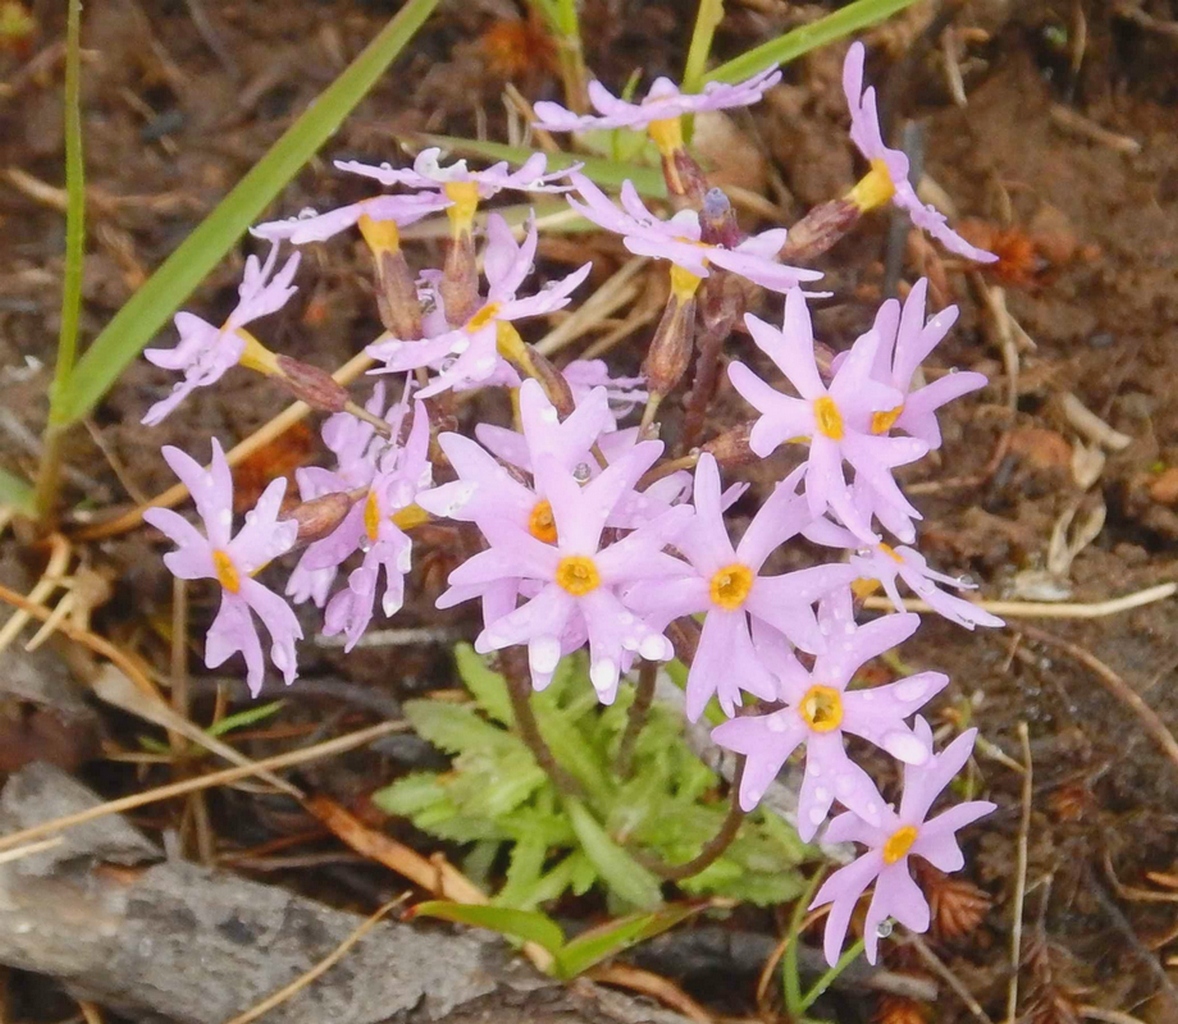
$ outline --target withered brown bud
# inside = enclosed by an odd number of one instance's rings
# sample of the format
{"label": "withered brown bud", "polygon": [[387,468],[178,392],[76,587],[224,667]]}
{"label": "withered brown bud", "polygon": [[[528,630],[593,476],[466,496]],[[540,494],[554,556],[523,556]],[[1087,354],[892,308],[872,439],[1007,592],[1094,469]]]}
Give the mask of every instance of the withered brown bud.
{"label": "withered brown bud", "polygon": [[[673,175],[664,167],[664,176],[675,192],[686,197],[692,205],[698,207],[702,205],[709,187],[705,173],[684,147],[678,147],[670,161],[673,166]],[[664,163],[668,163],[668,158],[664,157]],[[679,188],[675,188],[673,183],[678,184]]]}
{"label": "withered brown bud", "polygon": [[319,368],[284,355],[278,355],[276,360],[282,380],[294,396],[316,409],[333,413],[343,411],[349,400],[348,392],[329,373]]}
{"label": "withered brown bud", "polygon": [[702,450],[713,455],[721,466],[733,467],[750,464],[760,460],[752,451],[749,445],[749,439],[754,421],[748,421],[726,431],[702,446]]}
{"label": "withered brown bud", "polygon": [[846,235],[862,216],[861,211],[855,204],[844,198],[839,198],[817,206],[790,228],[786,243],[779,254],[779,258],[786,263],[806,262],[825,252]]}
{"label": "withered brown bud", "polygon": [[562,420],[575,410],[575,401],[570,385],[562,373],[543,355],[532,344],[527,344],[526,348],[531,365],[531,374],[542,386],[546,395],[556,409]]}
{"label": "withered brown bud", "polygon": [[456,327],[467,323],[479,308],[480,301],[477,264],[473,239],[469,231],[464,231],[449,242],[439,289],[448,323]]}
{"label": "withered brown bud", "polygon": [[417,340],[423,336],[422,321],[422,311],[413,274],[399,247],[396,251],[382,250],[376,258],[377,276],[376,297],[379,315],[383,326],[398,340]]}
{"label": "withered brown bud", "polygon": [[650,391],[661,396],[669,394],[679,381],[688,367],[693,350],[696,303],[694,296],[686,297],[673,291],[659,323],[642,366]]}
{"label": "withered brown bud", "polygon": [[336,492],[297,504],[283,510],[282,516],[283,520],[293,520],[298,523],[297,543],[309,543],[327,535],[339,525],[352,507],[353,499],[348,493]]}
{"label": "withered brown bud", "polygon": [[664,633],[672,644],[677,659],[687,666],[691,666],[698,646],[701,634],[701,627],[695,620],[689,617],[682,617],[671,622]]}

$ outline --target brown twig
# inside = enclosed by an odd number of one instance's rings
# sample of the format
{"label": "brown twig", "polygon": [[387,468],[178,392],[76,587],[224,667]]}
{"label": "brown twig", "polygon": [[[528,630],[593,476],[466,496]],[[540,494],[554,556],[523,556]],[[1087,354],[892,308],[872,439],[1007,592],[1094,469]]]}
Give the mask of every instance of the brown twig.
{"label": "brown twig", "polygon": [[1019,969],[1022,958],[1023,907],[1025,898],[1028,857],[1028,848],[1033,792],[1033,767],[1027,723],[1021,720],[1018,724],[1018,732],[1024,763],[1022,794],[1022,808],[1017,849],[1017,867],[1012,905],[1011,953],[1012,970],[1008,990],[1007,1021],[1016,1020],[1018,999]]}

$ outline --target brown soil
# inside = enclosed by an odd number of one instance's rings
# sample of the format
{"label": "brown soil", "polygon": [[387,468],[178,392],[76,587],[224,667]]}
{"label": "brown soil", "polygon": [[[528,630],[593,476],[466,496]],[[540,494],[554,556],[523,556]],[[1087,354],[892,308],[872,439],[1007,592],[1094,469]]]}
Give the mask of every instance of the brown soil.
{"label": "brown soil", "polygon": [[[1127,6],[1173,27],[1178,4],[978,0],[955,7],[968,106],[952,105],[939,38],[927,32],[928,11],[875,32],[871,65],[896,130],[911,118],[925,126],[925,168],[979,240],[1003,251],[999,270],[979,277],[913,243],[902,254],[906,281],[928,272],[942,301],[961,305],[960,324],[937,358],[988,372],[992,386],[951,409],[940,459],[924,462],[907,480],[925,516],[921,547],[941,569],[973,575],[987,598],[1105,600],[1173,579],[1178,562],[1178,369],[1172,335],[1178,313],[1178,65],[1174,35],[1113,12]],[[1096,1003],[1158,1024],[1178,1020],[1172,962],[1178,963],[1178,768],[1083,655],[1095,657],[1178,731],[1178,611],[1172,600],[1090,621],[1027,620],[1034,629],[967,632],[930,620],[903,653],[908,664],[947,671],[954,683],[934,711],[941,725],[968,720],[1013,761],[1024,761],[1018,731],[1025,722],[1033,766],[1029,829],[1021,829],[1023,777],[991,757],[979,756],[975,782],[1001,809],[974,830],[968,877],[985,889],[994,905],[978,930],[932,947],[995,1021],[1004,1018],[1010,975],[1011,921],[1024,921],[1020,1011],[1038,1022],[1074,1020],[1073,1006]],[[122,1],[86,6],[85,123],[90,212],[83,335],[90,338],[382,23],[393,5],[376,0],[312,4],[208,2],[199,5],[209,27],[196,30],[192,4]],[[0,52],[0,143],[0,322],[0,405],[17,423],[39,431],[58,318],[64,228],[60,210],[11,177],[12,168],[57,188],[62,180],[60,72],[56,59]],[[331,173],[329,158],[352,154],[385,159],[400,133],[425,129],[472,135],[486,117],[489,138],[502,138],[502,77],[489,68],[480,37],[504,3],[450,4],[278,203],[278,213],[353,200],[365,186]],[[282,407],[283,398],[234,373],[151,432],[137,425],[146,406],[168,388],[167,375],[138,360],[94,415],[92,432],[125,469],[122,483],[84,431],[73,438],[71,498],[102,508],[161,491],[172,480],[158,453],[161,443],[235,442]],[[763,109],[736,124],[767,161],[767,193],[791,219],[853,182],[838,75],[843,50],[837,47],[799,62]],[[274,347],[331,368],[377,334],[364,253],[345,242],[315,249],[306,261],[298,303],[272,327]],[[620,86],[633,67],[674,75],[691,29],[685,5],[587,2],[589,64],[609,85]],[[865,327],[884,288],[888,223],[880,218],[823,258],[839,302],[821,311],[817,326],[836,349]],[[92,558],[119,576],[102,627],[121,637],[167,613],[171,583],[142,535],[101,543]],[[336,674],[398,694],[438,678],[446,663],[431,649],[404,652],[402,679],[390,682],[384,656],[342,657],[305,646],[306,675]],[[1076,460],[1093,448],[1064,412],[1068,393],[1132,442],[1109,451],[1097,477],[1077,483]],[[781,29],[775,4],[734,4],[716,50],[731,55]],[[1014,409],[994,320],[980,296],[996,286],[1030,341],[1021,345]],[[201,286],[190,307],[214,319],[232,302],[245,245]],[[1105,525],[1061,572],[1050,544],[1063,516],[1073,514],[1072,534],[1102,505]],[[57,45],[63,29],[57,12],[40,3],[36,56]],[[29,468],[31,456],[10,421],[0,434],[5,465]],[[556,92],[544,66],[522,68],[517,81],[531,99]],[[397,624],[438,623],[425,586]],[[933,1014],[939,1022],[972,1019],[946,988]],[[1013,905],[1020,834],[1028,845],[1024,906]],[[130,775],[99,767],[95,776],[115,791],[136,785]],[[346,782],[358,793],[375,785],[359,768]],[[910,950],[897,950],[895,967],[923,969]],[[1082,17],[1087,47],[1076,71],[1077,16]],[[858,1021],[871,1009],[866,999],[839,1010]],[[736,410],[733,396],[720,395],[717,417]],[[260,818],[251,838],[270,834]]]}

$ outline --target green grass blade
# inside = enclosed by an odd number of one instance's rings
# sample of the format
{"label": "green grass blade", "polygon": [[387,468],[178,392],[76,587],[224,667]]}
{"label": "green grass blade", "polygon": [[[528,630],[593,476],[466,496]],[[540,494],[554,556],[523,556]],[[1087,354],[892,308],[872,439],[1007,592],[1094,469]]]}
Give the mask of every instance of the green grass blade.
{"label": "green grass blade", "polygon": [[799,27],[779,37],[753,49],[716,68],[706,76],[704,80],[734,83],[744,80],[771,66],[785,64],[810,51],[874,24],[911,5],[916,0],[858,0],[814,22]]}
{"label": "green grass blade", "polygon": [[705,70],[715,31],[724,16],[724,0],[699,0],[699,5],[688,52],[681,87],[684,92],[694,93],[699,91],[703,83]]}
{"label": "green grass blade", "polygon": [[334,132],[411,39],[440,0],[409,0],[355,60],[310,106],[127,303],[118,312],[83,356],[59,400],[58,419],[62,425],[76,422],[96,404],[121,373],[304,164]]}
{"label": "green grass blade", "polygon": [[[583,164],[582,173],[602,188],[618,189],[625,180],[630,179],[641,195],[663,199],[666,195],[666,186],[660,169],[614,160],[561,153],[547,154],[549,170],[558,170],[579,162]],[[503,160],[515,166],[520,165],[537,152],[528,148],[492,142],[440,135],[425,134],[405,137],[405,141],[418,142],[440,147],[454,154],[474,156],[496,161]]]}
{"label": "green grass blade", "polygon": [[50,397],[50,424],[56,424],[61,418],[57,411],[61,395],[67,387],[75,364],[81,302],[85,237],[85,190],[80,97],[80,36],[81,0],[70,0],[68,10],[65,73],[65,180],[67,195],[65,261],[60,325],[54,380]]}
{"label": "green grass blade", "polygon": [[679,904],[648,913],[630,916],[594,928],[578,936],[557,952],[555,966],[558,978],[569,981],[603,960],[648,939],[663,933],[706,908],[707,903]]}
{"label": "green grass blade", "polygon": [[35,514],[35,496],[33,487],[12,473],[0,468],[0,509],[10,508],[24,515],[31,517]]}
{"label": "green grass blade", "polygon": [[612,839],[584,805],[574,798],[566,797],[563,802],[571,825],[584,852],[593,864],[602,880],[611,891],[629,903],[642,909],[653,909],[661,904],[660,881]]}
{"label": "green grass blade", "polygon": [[209,726],[205,732],[214,737],[222,737],[235,730],[247,727],[258,723],[276,714],[284,706],[285,701],[280,699],[257,706],[252,706],[234,714],[229,715]]}
{"label": "green grass blade", "polygon": [[425,916],[488,929],[509,937],[536,943],[555,955],[564,944],[564,932],[550,917],[540,911],[520,910],[497,906],[465,904],[447,901],[426,901],[413,906],[410,916],[414,918]]}

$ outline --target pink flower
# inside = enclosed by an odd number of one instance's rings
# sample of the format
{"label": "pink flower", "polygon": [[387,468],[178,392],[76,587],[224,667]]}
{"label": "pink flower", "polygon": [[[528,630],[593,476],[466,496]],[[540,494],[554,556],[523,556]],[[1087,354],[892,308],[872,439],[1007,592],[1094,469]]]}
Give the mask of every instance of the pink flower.
{"label": "pink flower", "polygon": [[601,359],[579,359],[569,362],[561,372],[569,384],[575,399],[579,401],[594,388],[601,387],[605,389],[608,397],[611,411],[615,421],[624,417],[646,401],[649,395],[645,388],[645,379],[641,377],[610,376],[608,365]]}
{"label": "pink flower", "polygon": [[165,460],[189,490],[206,531],[204,536],[174,510],[150,507],[144,514],[144,520],[162,531],[178,548],[164,556],[164,563],[175,576],[185,580],[208,578],[217,580],[222,589],[221,606],[206,636],[205,663],[214,669],[240,650],[246,660],[248,685],[255,696],[261,691],[264,669],[262,647],[250,610],[262,620],[271,637],[270,659],[289,685],[297,675],[295,643],[303,634],[296,617],[284,600],[251,577],[276,557],[291,549],[297,539],[297,523],[277,518],[287,482],[282,479],[271,481],[235,537],[231,536],[233,497],[232,474],[217,438],[213,438],[211,466],[207,471],[183,451],[167,445],[162,450]]}
{"label": "pink flower", "polygon": [[372,178],[386,186],[399,185],[414,189],[440,192],[455,202],[460,202],[470,190],[463,186],[474,186],[480,199],[486,199],[505,189],[533,192],[564,192],[568,186],[553,184],[568,176],[568,169],[545,174],[547,156],[535,153],[513,173],[506,162],[497,163],[483,170],[470,171],[465,160],[458,160],[444,168],[440,163],[441,148],[431,147],[418,154],[411,168],[397,169],[388,164],[375,166],[356,161],[335,161],[338,169]]}
{"label": "pink flower", "polygon": [[273,241],[286,240],[299,245],[311,242],[323,241],[354,225],[364,217],[376,222],[392,222],[399,226],[406,226],[449,206],[451,201],[437,192],[394,195],[380,195],[322,213],[306,210],[294,217],[263,223],[250,230],[253,235]]}
{"label": "pink flower", "polygon": [[979,262],[992,262],[997,259],[995,255],[972,245],[948,227],[946,217],[933,207],[922,203],[909,181],[909,160],[903,152],[886,147],[882,137],[874,87],[863,88],[865,50],[862,43],[856,42],[849,49],[844,66],[843,85],[851,116],[850,136],[855,145],[872,166],[872,172],[852,192],[851,199],[866,210],[890,200],[908,213],[914,223],[940,241],[950,251]]}
{"label": "pink flower", "polygon": [[928,284],[927,278],[920,278],[913,287],[902,307],[896,299],[885,300],[877,313],[874,328],[880,339],[872,374],[873,379],[894,387],[902,396],[902,403],[892,410],[877,415],[872,426],[874,433],[886,433],[893,427],[925,442],[932,451],[943,443],[935,412],[948,402],[987,385],[987,378],[982,373],[951,370],[949,374],[927,385],[912,390],[913,381],[922,363],[946,335],[956,321],[958,314],[957,306],[949,306],[925,322],[924,315]]}
{"label": "pink flower", "polygon": [[[799,393],[798,399],[784,395],[760,379],[749,367],[736,361],[729,365],[729,376],[737,391],[761,413],[749,436],[753,453],[765,458],[781,444],[796,438],[810,441],[804,481],[806,499],[815,517],[830,508],[855,535],[875,543],[879,538],[871,529],[871,515],[855,505],[843,469],[843,461],[850,463],[871,489],[875,506],[892,510],[889,522],[922,517],[901,493],[889,470],[916,460],[927,452],[927,443],[913,438],[879,436],[871,430],[875,414],[894,409],[903,401],[900,391],[870,378],[880,337],[873,331],[858,338],[826,387],[816,365],[810,315],[802,292],[795,290],[787,294],[783,326],[780,330],[749,314],[745,319],[755,343],[769,356]],[[905,539],[914,535],[909,525]]]}
{"label": "pink flower", "polygon": [[237,305],[220,328],[188,312],[176,313],[175,322],[181,341],[172,349],[145,349],[144,356],[156,366],[184,372],[184,379],[174,385],[170,395],[150,408],[141,422],[153,426],[160,422],[194,389],[215,383],[229,369],[240,361],[250,339],[242,330],[246,324],[282,308],[297,289],[291,283],[299,264],[300,254],[294,254],[275,275],[274,270],[278,254],[278,244],[273,244],[264,265],[253,255],[247,257]]}
{"label": "pink flower", "polygon": [[[334,532],[310,545],[299,564],[312,573],[337,568],[357,550],[363,553],[362,563],[348,575],[347,585],[332,597],[325,608],[325,635],[345,634],[347,651],[352,649],[371,621],[382,568],[386,581],[380,604],[386,617],[395,614],[403,604],[405,575],[411,568],[411,541],[393,517],[413,504],[419,490],[429,486],[430,466],[428,461],[429,421],[423,406],[414,402],[412,426],[403,446],[396,442],[376,442],[379,451],[367,454],[360,467],[372,459],[372,474],[367,484],[367,495],[356,502]],[[394,438],[399,437],[404,416],[408,415],[408,393],[389,416]],[[365,472],[360,468],[355,478],[362,479]]]}
{"label": "pink flower", "polygon": [[844,752],[844,733],[859,736],[907,763],[920,764],[930,757],[931,745],[906,725],[903,720],[922,706],[949,682],[943,673],[923,672],[884,686],[857,690],[846,689],[855,673],[863,664],[909,638],[920,623],[914,614],[889,615],[858,627],[854,625],[849,592],[829,597],[820,604],[819,620],[827,639],[826,651],[817,655],[813,669],[807,672],[784,643],[763,639],[758,650],[767,669],[777,677],[780,698],[787,706],[771,714],[736,718],[713,729],[712,737],[720,746],[748,756],[739,796],[745,810],[754,808],[789,756],[803,743],[806,748],[805,770],[798,803],[798,833],[805,842],[811,840],[836,799],[871,823],[882,823],[885,809],[869,776]]}
{"label": "pink flower", "polygon": [[591,680],[604,704],[614,701],[621,671],[637,656],[653,660],[668,660],[673,654],[669,640],[626,607],[619,594],[626,586],[638,580],[671,576],[680,571],[680,562],[662,550],[691,517],[690,509],[678,506],[615,542],[603,544],[602,534],[609,515],[663,450],[660,441],[637,444],[583,486],[552,454],[540,454],[534,467],[535,493],[547,496],[551,525],[545,524],[546,541],[504,518],[484,534],[491,546],[451,572],[451,590],[437,601],[444,607],[507,585],[519,587],[529,599],[524,604],[491,621],[475,641],[480,654],[526,643],[534,686],[539,690],[548,684],[561,657],[589,642]]}
{"label": "pink flower", "polygon": [[[964,766],[972,751],[977,730],[972,728],[961,734],[942,752],[921,765],[904,766],[904,789],[898,813],[886,806],[877,822],[866,822],[853,812],[839,815],[829,824],[824,838],[831,843],[854,841],[869,848],[858,859],[834,872],[818,890],[810,909],[831,902],[824,935],[824,953],[829,964],[836,964],[856,903],[874,880],[875,890],[867,912],[864,933],[867,961],[876,963],[880,925],[890,916],[918,934],[927,930],[931,919],[928,903],[909,873],[908,858],[916,854],[946,873],[960,870],[965,861],[955,833],[997,808],[991,801],[970,801],[956,805],[928,820],[928,813],[935,799]],[[916,732],[922,741],[931,744],[932,731],[922,717],[916,718]]]}
{"label": "pink flower", "polygon": [[[805,537],[814,542],[851,551],[849,564],[858,579],[879,581],[897,611],[904,611],[904,605],[896,582],[901,579],[910,590],[945,618],[972,630],[977,625],[1000,627],[1003,621],[972,602],[954,596],[939,588],[936,584],[962,589],[971,589],[972,585],[960,579],[934,571],[918,551],[906,545],[894,547],[882,542],[868,546],[848,530],[828,520],[818,519],[802,531]],[[858,500],[861,489],[855,488],[856,503],[863,507]]]}
{"label": "pink flower", "polygon": [[760,576],[762,565],[774,549],[798,534],[813,519],[804,500],[795,494],[796,478],[781,483],[760,509],[736,547],[731,543],[724,520],[719,473],[714,457],[706,453],[700,457],[695,476],[695,519],[674,542],[694,571],[674,579],[638,584],[626,594],[627,602],[662,624],[683,616],[706,612],[701,636],[686,684],[686,716],[695,722],[712,696],[717,696],[726,715],[734,716],[744,690],[768,701],[778,698],[778,683],[761,658],[758,641],[763,634],[783,636],[812,654],[825,646],[811,604],[836,588],[846,587],[855,576],[848,566],[825,565],[777,576]]}
{"label": "pink flower", "polygon": [[699,94],[682,93],[678,87],[666,77],[657,78],[641,103],[633,103],[615,97],[597,80],[588,84],[589,100],[599,114],[579,116],[553,102],[539,101],[533,106],[538,119],[533,127],[542,130],[561,132],[620,128],[645,129],[653,122],[677,118],[681,115],[750,105],[760,100],[765,92],[781,80],[781,72],[774,67],[761,72],[746,81],[736,84],[708,82]]}
{"label": "pink flower", "polygon": [[423,398],[451,389],[462,389],[488,384],[496,375],[508,371],[514,378],[514,373],[498,353],[499,327],[521,319],[547,314],[568,304],[570,295],[586,278],[591,268],[589,262],[564,278],[547,284],[538,293],[521,297],[516,296],[527,276],[532,272],[538,237],[534,218],[522,244],[516,244],[510,228],[500,215],[491,214],[487,225],[488,239],[484,254],[484,272],[489,286],[484,303],[462,327],[444,331],[424,340],[411,341],[388,339],[369,346],[368,353],[385,363],[384,371],[401,372],[425,366],[437,367],[440,372],[418,395]]}
{"label": "pink flower", "polygon": [[643,203],[631,181],[623,182],[620,195],[622,206],[621,210],[584,175],[575,174],[570,177],[583,202],[568,198],[570,206],[588,220],[621,236],[628,250],[638,255],[667,260],[696,278],[708,277],[711,264],[725,269],[770,290],[784,293],[804,282],[821,279],[821,272],[783,265],[776,258],[787,237],[786,229],[771,229],[749,237],[732,248],[702,242],[699,215],[693,210],[682,210],[666,222],[654,216]]}

